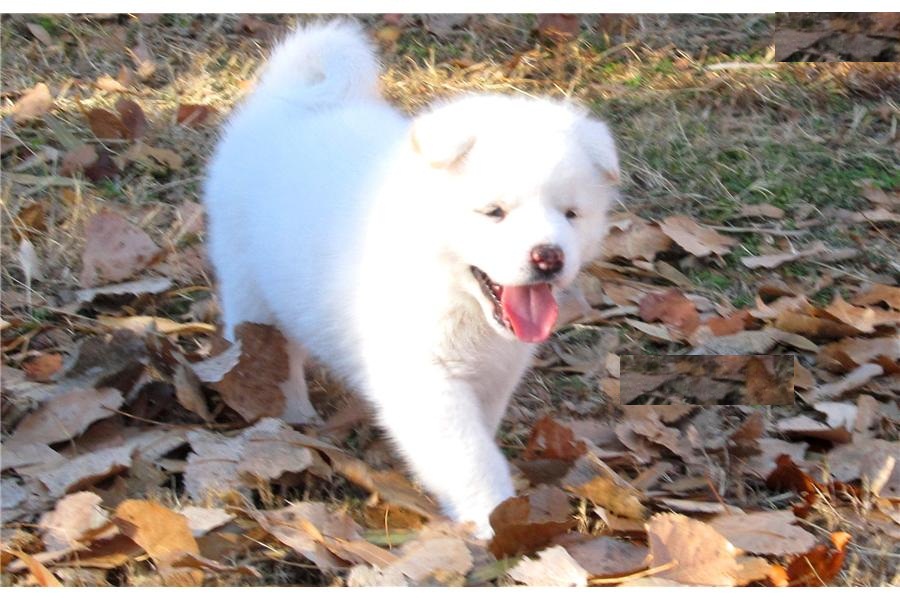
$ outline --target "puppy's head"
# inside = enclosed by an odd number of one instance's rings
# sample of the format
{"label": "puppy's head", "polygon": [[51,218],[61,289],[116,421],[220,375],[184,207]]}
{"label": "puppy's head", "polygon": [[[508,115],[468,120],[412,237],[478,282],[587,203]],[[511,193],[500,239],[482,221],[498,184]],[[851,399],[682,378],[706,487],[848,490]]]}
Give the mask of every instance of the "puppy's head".
{"label": "puppy's head", "polygon": [[558,313],[554,290],[571,284],[581,267],[598,256],[607,227],[605,216],[620,175],[614,142],[607,127],[575,106],[551,101],[499,96],[472,96],[439,107],[415,120],[409,140],[422,172],[426,174],[429,194],[436,197],[433,206],[441,223],[441,243],[466,292],[478,301],[488,322],[503,335],[527,342],[541,342],[549,336]]}

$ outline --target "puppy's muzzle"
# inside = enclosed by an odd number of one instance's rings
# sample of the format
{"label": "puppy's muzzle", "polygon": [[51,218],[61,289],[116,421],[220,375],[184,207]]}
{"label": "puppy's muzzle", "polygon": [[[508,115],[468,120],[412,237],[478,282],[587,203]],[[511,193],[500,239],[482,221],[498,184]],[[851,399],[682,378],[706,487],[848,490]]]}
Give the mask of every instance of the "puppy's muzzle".
{"label": "puppy's muzzle", "polygon": [[531,251],[530,256],[533,268],[543,277],[551,277],[557,274],[563,269],[564,263],[564,252],[558,245],[543,244],[534,247]]}

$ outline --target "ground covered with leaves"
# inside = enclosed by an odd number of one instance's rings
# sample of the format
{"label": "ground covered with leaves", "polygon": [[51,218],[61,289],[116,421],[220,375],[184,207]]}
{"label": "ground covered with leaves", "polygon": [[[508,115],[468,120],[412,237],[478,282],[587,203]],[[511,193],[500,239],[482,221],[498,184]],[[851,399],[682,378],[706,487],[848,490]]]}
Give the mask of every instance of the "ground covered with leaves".
{"label": "ground covered with leaves", "polygon": [[[218,128],[251,80],[265,52],[295,17],[155,15],[4,16],[2,24],[2,580],[5,585],[856,585],[897,585],[900,560],[900,300],[898,131],[900,79],[896,65],[773,63],[774,16],[517,16],[377,15],[363,19],[385,57],[384,92],[410,112],[434,99],[472,90],[574,97],[610,123],[621,147],[624,181],[604,259],[591,265],[561,307],[560,325],[514,398],[499,441],[512,462],[520,494],[493,512],[494,539],[483,543],[440,517],[431,500],[415,486],[364,409],[319,367],[311,367],[309,399],[292,383],[279,331],[247,323],[233,346],[218,338],[214,289],[203,248],[204,226],[197,193]],[[776,360],[718,360],[721,381],[740,373],[743,405],[624,406],[622,402],[673,383],[669,372],[622,373],[621,355],[677,355],[682,364],[697,355],[779,355]],[[770,400],[793,388],[792,406]],[[703,391],[710,405],[722,403],[713,386]]]}

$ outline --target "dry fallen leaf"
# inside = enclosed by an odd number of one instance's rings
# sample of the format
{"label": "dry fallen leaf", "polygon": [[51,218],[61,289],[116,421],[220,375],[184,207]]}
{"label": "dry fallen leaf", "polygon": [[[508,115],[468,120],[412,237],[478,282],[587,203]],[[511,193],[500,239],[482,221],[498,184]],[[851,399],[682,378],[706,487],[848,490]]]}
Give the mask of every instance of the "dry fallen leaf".
{"label": "dry fallen leaf", "polygon": [[881,284],[873,284],[870,288],[854,297],[851,301],[853,304],[862,305],[886,304],[887,306],[896,310],[900,310],[900,287],[894,287]]}
{"label": "dry fallen leaf", "polygon": [[[120,504],[113,515],[113,519],[121,532],[130,538],[146,552],[162,571],[174,568],[173,563],[183,554],[199,555],[199,547],[190,530],[187,518],[153,501],[128,499]],[[196,569],[189,569],[184,573],[189,583],[199,584],[202,580],[202,574]]]}
{"label": "dry fallen leaf", "polygon": [[141,138],[147,130],[148,124],[145,114],[139,105],[132,100],[124,98],[120,98],[115,105],[120,117],[123,130],[127,139],[134,140]]}
{"label": "dry fallen leaf", "polygon": [[91,531],[100,529],[108,520],[108,513],[100,506],[101,498],[94,493],[85,491],[72,494],[65,497],[58,501],[53,511],[45,513],[41,516],[38,526],[41,531],[46,551],[56,551],[84,547],[80,542],[89,535]]}
{"label": "dry fallen leaf", "polygon": [[660,321],[674,328],[685,335],[689,335],[696,329],[700,322],[699,313],[694,303],[690,300],[679,290],[672,289],[662,294],[647,294],[641,300],[639,305],[641,318],[649,322]]}
{"label": "dry fallen leaf", "polygon": [[808,400],[812,402],[824,400],[832,398],[838,398],[848,392],[858,388],[884,373],[884,368],[877,364],[868,363],[858,367],[852,371],[844,378],[829,384],[822,385],[813,389],[810,393]]}
{"label": "dry fallen leaf", "polygon": [[176,122],[181,125],[195,127],[206,124],[209,120],[217,115],[217,110],[209,105],[187,104],[179,104],[177,111]]}
{"label": "dry fallen leaf", "polygon": [[743,206],[739,214],[746,217],[763,217],[780,220],[784,217],[785,211],[782,209],[767,203],[759,203],[757,204],[747,204]]}
{"label": "dry fallen leaf", "polygon": [[684,215],[674,215],[666,218],[661,225],[662,231],[680,246],[693,255],[700,257],[710,256],[710,254],[723,255],[730,252],[730,247],[738,243],[735,239],[718,233],[713,229],[699,224],[689,217]]}
{"label": "dry fallen leaf", "polygon": [[790,29],[780,29],[774,32],[773,42],[775,49],[775,54],[774,59],[777,61],[784,61],[792,55],[811,46],[824,37],[830,34],[828,31],[802,31]]}
{"label": "dry fallen leaf", "polygon": [[751,269],[760,268],[765,268],[772,269],[789,262],[793,262],[802,259],[817,256],[828,251],[823,242],[815,242],[809,249],[795,252],[756,256],[742,257],[741,261],[743,265]]}
{"label": "dry fallen leaf", "polygon": [[123,280],[133,275],[153,262],[160,253],[160,249],[145,232],[131,224],[122,216],[108,210],[103,210],[88,221],[85,231],[86,244],[82,256],[83,265],[80,280],[81,286],[92,287],[102,283],[111,283]]}
{"label": "dry fallen leaf", "polygon": [[900,312],[877,309],[869,307],[860,307],[854,306],[844,300],[840,295],[836,295],[830,305],[823,309],[826,313],[864,333],[871,333],[875,331],[875,327],[886,325],[900,325]]}
{"label": "dry fallen leaf", "polygon": [[499,558],[536,550],[547,545],[552,538],[571,529],[575,522],[569,517],[569,503],[567,495],[557,488],[541,485],[524,495],[508,499],[496,507],[490,516],[490,522],[495,534],[489,547],[492,553]]}
{"label": "dry fallen leaf", "polygon": [[74,390],[55,397],[43,404],[39,409],[25,417],[19,424],[10,441],[19,444],[32,444],[41,443],[50,444],[71,439],[86,430],[89,425],[98,420],[112,416],[124,402],[124,398],[118,390],[112,388],[96,389],[91,388]]}
{"label": "dry fallen leaf", "polygon": [[806,552],[815,545],[815,536],[800,527],[792,524],[797,519],[791,510],[781,510],[777,511],[764,511],[735,515],[722,515],[714,518],[707,523],[737,547],[749,553],[779,556]]}
{"label": "dry fallen leaf", "polygon": [[833,532],[831,536],[832,549],[822,545],[818,545],[811,551],[795,558],[787,567],[786,573],[790,586],[825,586],[836,577],[842,568],[846,551],[846,546],[851,537],[847,532]]}
{"label": "dry fallen leaf", "polygon": [[96,137],[102,140],[107,139],[112,140],[123,139],[127,136],[127,131],[119,116],[107,110],[100,108],[95,108],[88,111],[85,115],[92,131]]}
{"label": "dry fallen leaf", "polygon": [[16,123],[23,123],[40,117],[47,113],[53,106],[54,102],[47,85],[43,83],[38,83],[32,88],[24,93],[14,105],[11,112],[12,116]]}
{"label": "dry fallen leaf", "polygon": [[682,515],[667,513],[661,513],[654,516],[647,524],[647,530],[652,567],[672,566],[662,573],[665,578],[682,583],[693,585],[703,585],[732,586],[736,584],[736,578],[739,568],[736,560],[737,550],[728,540],[709,525]]}
{"label": "dry fallen leaf", "polygon": [[119,81],[105,74],[97,78],[95,85],[98,89],[109,92],[116,92],[123,93],[128,91],[126,87]]}
{"label": "dry fallen leaf", "polygon": [[537,31],[540,37],[556,43],[564,43],[574,40],[580,34],[581,20],[581,15],[575,14],[549,13],[542,13],[537,15]]}
{"label": "dry fallen leaf", "polygon": [[580,539],[572,543],[560,542],[572,558],[593,577],[613,577],[633,573],[646,567],[649,560],[648,549],[644,546],[639,545],[607,536],[585,539]]}
{"label": "dry fallen leaf", "polygon": [[205,535],[209,532],[233,520],[235,516],[220,508],[209,508],[194,506],[185,506],[177,511],[187,519],[188,526],[194,538],[199,538]]}
{"label": "dry fallen leaf", "polygon": [[641,220],[636,221],[632,220],[620,228],[613,227],[604,242],[604,254],[609,257],[619,256],[631,260],[641,258],[651,262],[657,254],[668,251],[672,246],[672,240],[661,229],[658,225]]}
{"label": "dry fallen leaf", "polygon": [[536,560],[526,557],[507,572],[514,580],[529,586],[580,587],[587,587],[587,580],[590,574],[561,546],[554,546],[545,550],[538,552]]}
{"label": "dry fallen leaf", "polygon": [[76,299],[80,302],[85,303],[89,303],[99,296],[117,296],[126,295],[157,294],[165,291],[172,287],[172,280],[162,277],[150,277],[125,283],[115,284],[99,287],[80,290],[76,291]]}

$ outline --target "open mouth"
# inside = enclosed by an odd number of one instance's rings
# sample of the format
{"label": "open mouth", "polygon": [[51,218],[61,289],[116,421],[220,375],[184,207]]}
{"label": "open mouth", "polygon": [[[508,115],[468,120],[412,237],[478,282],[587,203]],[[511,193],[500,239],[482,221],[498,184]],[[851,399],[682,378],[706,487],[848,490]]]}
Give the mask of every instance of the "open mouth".
{"label": "open mouth", "polygon": [[493,307],[493,316],[500,326],[512,332],[519,340],[530,343],[542,342],[549,337],[558,316],[558,308],[550,283],[540,283],[528,285],[504,286],[493,281],[484,271],[472,266],[471,271],[486,298],[490,301]]}

